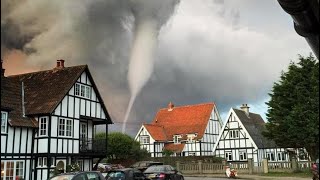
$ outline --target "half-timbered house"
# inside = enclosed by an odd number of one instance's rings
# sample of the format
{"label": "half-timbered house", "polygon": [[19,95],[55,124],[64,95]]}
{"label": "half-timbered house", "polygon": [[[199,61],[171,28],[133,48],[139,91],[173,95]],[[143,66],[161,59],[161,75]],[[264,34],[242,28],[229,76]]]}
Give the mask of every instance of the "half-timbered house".
{"label": "half-timbered house", "polygon": [[81,170],[92,170],[94,157],[100,160],[106,155],[106,139],[98,140],[94,139],[96,125],[105,125],[106,132],[108,132],[108,124],[112,123],[102,98],[92,77],[87,65],[83,65],[70,67],[64,67],[64,60],[57,60],[57,65],[54,69],[10,76],[5,77],[2,67],[1,84],[1,176],[5,179],[16,179],[18,176],[24,179],[37,180],[49,179],[51,171],[57,167],[60,171],[65,171],[68,165],[75,163],[79,164]]}
{"label": "half-timbered house", "polygon": [[[235,162],[248,161],[248,159],[252,159],[256,166],[257,165],[262,162],[263,159],[268,159],[269,162],[282,162],[289,161],[289,155],[288,151],[292,148],[281,148],[276,145],[274,141],[268,139],[263,136],[262,133],[265,129],[265,123],[262,117],[258,114],[250,112],[248,104],[243,104],[239,109],[231,108],[227,116],[227,119],[224,124],[218,138],[217,142],[214,146],[213,151],[215,156],[225,158],[227,162]],[[308,156],[303,157],[299,155],[300,159],[297,160],[307,160]]]}
{"label": "half-timbered house", "polygon": [[150,124],[143,124],[136,135],[135,140],[140,141],[141,147],[150,152],[152,157],[159,157],[163,156],[164,149],[172,152],[174,156],[208,156],[213,154],[212,148],[216,141],[222,125],[221,119],[217,109],[214,103],[208,103],[175,107],[170,101],[168,108],[160,109]]}

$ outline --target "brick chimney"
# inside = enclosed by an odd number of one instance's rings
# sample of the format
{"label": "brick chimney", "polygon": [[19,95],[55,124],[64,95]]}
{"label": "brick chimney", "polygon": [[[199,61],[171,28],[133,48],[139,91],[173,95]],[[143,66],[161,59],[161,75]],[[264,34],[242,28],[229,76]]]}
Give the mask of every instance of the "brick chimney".
{"label": "brick chimney", "polygon": [[240,106],[241,110],[243,110],[246,114],[248,117],[249,115],[249,109],[250,107],[246,104],[242,104],[241,108]]}
{"label": "brick chimney", "polygon": [[168,111],[172,111],[174,107],[174,104],[170,101],[168,105]]}
{"label": "brick chimney", "polygon": [[61,60],[57,60],[56,67],[54,68],[59,69],[60,69],[64,68],[64,64],[65,60],[59,59]]}
{"label": "brick chimney", "polygon": [[4,77],[5,69],[3,69],[3,60],[1,58],[1,77]]}

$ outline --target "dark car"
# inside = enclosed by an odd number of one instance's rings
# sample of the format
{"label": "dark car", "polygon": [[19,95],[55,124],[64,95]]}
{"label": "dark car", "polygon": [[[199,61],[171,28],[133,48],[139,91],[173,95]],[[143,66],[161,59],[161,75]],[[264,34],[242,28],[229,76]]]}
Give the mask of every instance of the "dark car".
{"label": "dark car", "polygon": [[138,169],[143,172],[149,167],[155,165],[163,165],[163,164],[162,162],[146,161],[141,161],[137,162],[130,167],[133,168]]}
{"label": "dark car", "polygon": [[79,172],[63,173],[52,177],[48,180],[103,180],[105,179],[101,173],[96,171],[81,171],[83,172]]}
{"label": "dark car", "polygon": [[105,179],[108,180],[146,180],[146,178],[145,176],[140,170],[132,168],[125,168],[123,169],[119,169],[111,170],[106,174]]}
{"label": "dark car", "polygon": [[144,171],[145,176],[149,179],[152,180],[184,180],[184,179],[183,175],[171,166],[169,165],[155,165],[148,168]]}

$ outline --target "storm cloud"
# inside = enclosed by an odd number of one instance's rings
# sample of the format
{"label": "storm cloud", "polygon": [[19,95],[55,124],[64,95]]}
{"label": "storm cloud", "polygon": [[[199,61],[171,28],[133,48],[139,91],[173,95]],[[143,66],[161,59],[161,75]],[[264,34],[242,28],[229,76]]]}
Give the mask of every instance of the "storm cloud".
{"label": "storm cloud", "polygon": [[[272,84],[279,77],[281,70],[285,70],[290,61],[296,59],[298,54],[308,54],[310,50],[306,42],[294,32],[290,18],[282,10],[276,2],[269,1],[262,4],[248,0],[244,1],[202,0],[181,0],[174,9],[160,24],[156,50],[155,48],[153,71],[150,78],[138,94],[129,117],[128,132],[131,136],[135,134],[143,122],[150,122],[159,108],[166,107],[171,100],[175,106],[208,102],[215,102],[221,114],[225,114],[231,107],[238,107],[243,103],[251,104],[253,110],[258,110],[260,114],[266,111],[264,103],[268,97]],[[130,90],[127,79],[129,68],[130,54],[134,38],[135,20],[135,6],[129,3],[135,2],[123,0],[104,0],[60,1],[29,0],[31,1],[1,1],[1,40],[1,55],[8,64],[15,59],[6,59],[5,54],[17,49],[26,54],[23,65],[41,69],[48,69],[53,67],[56,59],[65,59],[67,66],[83,64],[88,64],[103,97],[108,110],[115,124],[109,127],[113,130],[120,130],[130,96]],[[139,5],[140,7],[149,8],[153,7]]]}

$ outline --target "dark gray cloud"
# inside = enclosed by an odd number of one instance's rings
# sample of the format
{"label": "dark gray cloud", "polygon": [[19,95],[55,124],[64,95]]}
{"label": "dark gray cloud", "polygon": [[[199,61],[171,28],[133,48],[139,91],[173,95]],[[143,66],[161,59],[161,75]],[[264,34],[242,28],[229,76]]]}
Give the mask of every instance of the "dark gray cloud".
{"label": "dark gray cloud", "polygon": [[[221,114],[225,113],[231,107],[238,107],[242,102],[265,108],[261,104],[268,98],[267,94],[273,83],[290,61],[296,59],[298,53],[309,53],[309,48],[303,38],[298,37],[294,31],[289,30],[291,22],[289,18],[287,24],[280,20],[284,14],[280,8],[272,8],[279,5],[275,2],[264,4],[265,9],[259,8],[261,14],[265,13],[270,14],[270,8],[276,24],[272,24],[273,17],[256,16],[248,11],[247,7],[259,7],[259,2],[252,5],[252,1],[247,0],[240,4],[236,1],[206,0],[182,0],[174,10],[173,14],[168,13],[165,17],[160,17],[156,14],[140,15],[147,18],[155,18],[159,20],[160,31],[155,56],[153,73],[138,95],[129,118],[128,127],[128,133],[133,136],[143,122],[150,122],[158,109],[166,107],[170,100],[176,105],[194,104],[212,101],[216,103]],[[136,7],[130,3],[135,1],[115,0],[98,0],[94,1],[84,0],[79,3],[68,1],[54,1],[32,0],[15,3],[4,3],[10,1],[1,1],[1,4],[9,7],[5,12],[1,11],[1,25],[11,22],[12,26],[1,26],[1,36],[11,40],[12,35],[18,34],[17,39],[19,46],[13,45],[9,47],[25,50],[34,49],[33,53],[29,54],[26,61],[34,66],[46,69],[52,67],[56,59],[65,59],[67,66],[82,64],[88,64],[115,124],[111,126],[111,130],[120,130],[130,96],[130,92],[127,77],[129,65],[130,51],[134,37]],[[144,6],[148,9],[152,9],[157,6]],[[9,30],[7,34],[3,32],[3,28]],[[142,66],[137,72],[146,68]],[[264,23],[267,18],[268,26]]]}

